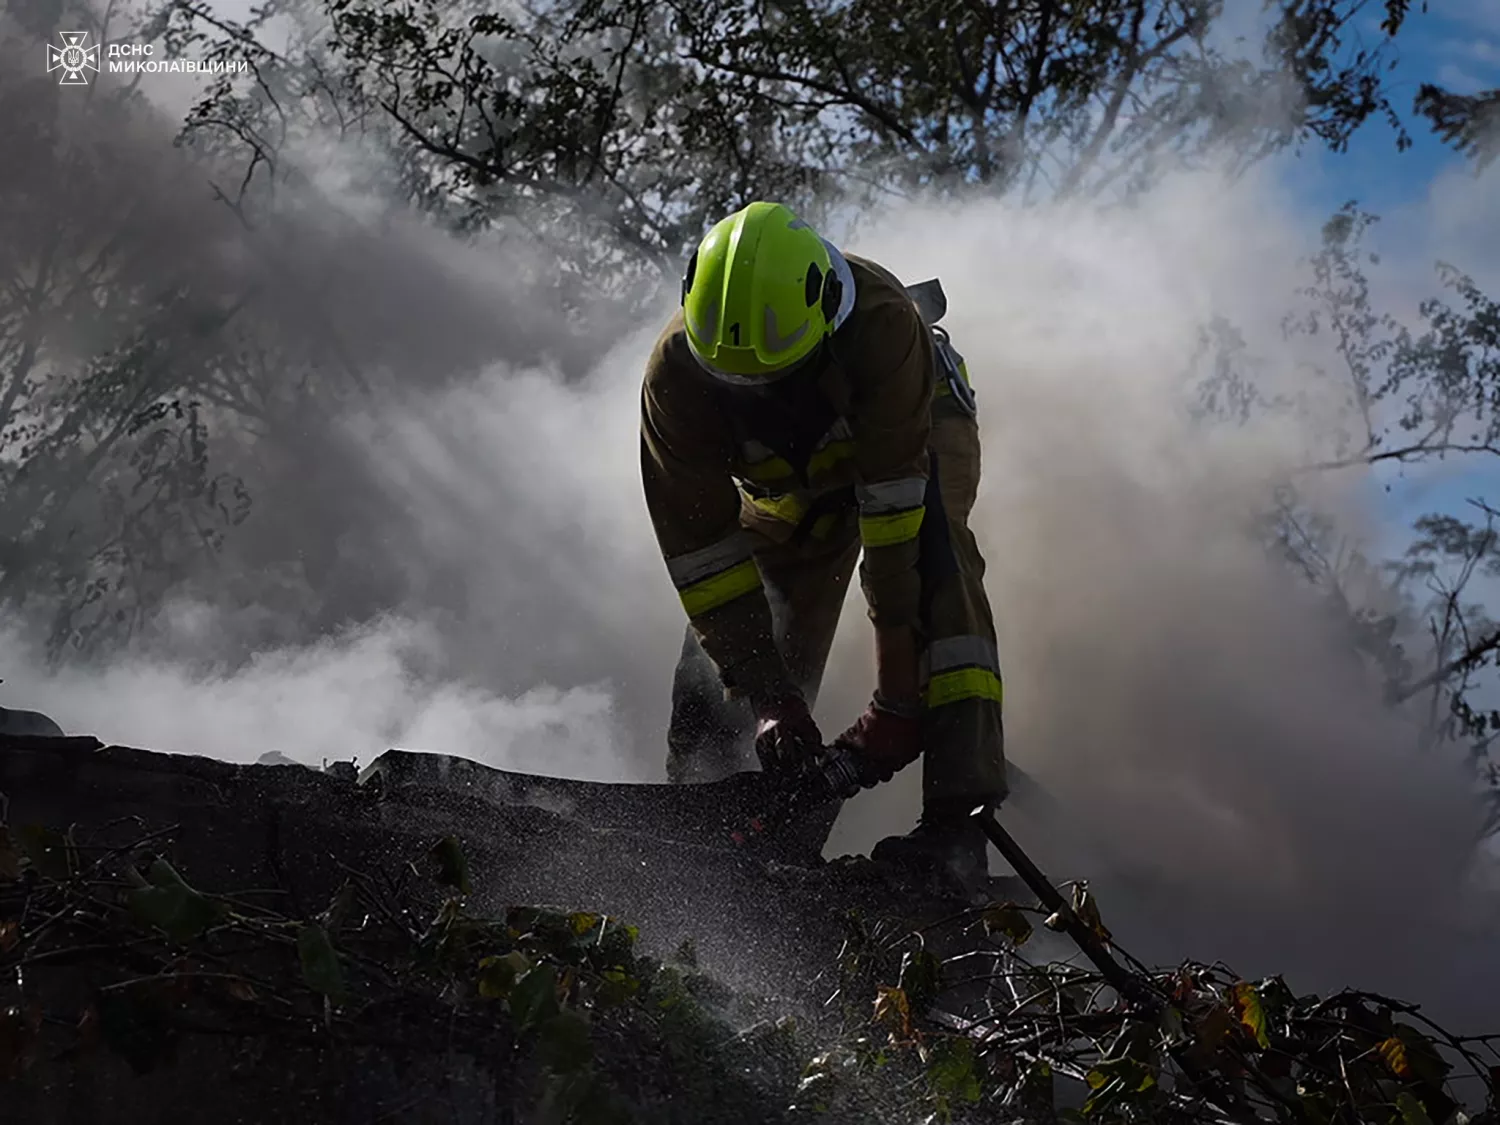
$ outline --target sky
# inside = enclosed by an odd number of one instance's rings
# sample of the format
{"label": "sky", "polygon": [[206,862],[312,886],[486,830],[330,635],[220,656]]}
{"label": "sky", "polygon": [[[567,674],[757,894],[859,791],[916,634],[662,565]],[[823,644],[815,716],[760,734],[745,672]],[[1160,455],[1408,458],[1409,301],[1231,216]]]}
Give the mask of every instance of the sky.
{"label": "sky", "polygon": [[[1396,152],[1394,132],[1383,122],[1371,122],[1355,136],[1346,153],[1333,153],[1320,146],[1284,161],[1286,182],[1310,207],[1330,210],[1352,197],[1378,212],[1412,204],[1426,197],[1435,178],[1462,169],[1464,160],[1424,128],[1412,128],[1413,146],[1403,153]],[[1408,107],[1422,81],[1434,81],[1458,93],[1470,94],[1500,85],[1500,0],[1428,0],[1425,12],[1414,10],[1400,34],[1401,55],[1391,88],[1398,108]]]}

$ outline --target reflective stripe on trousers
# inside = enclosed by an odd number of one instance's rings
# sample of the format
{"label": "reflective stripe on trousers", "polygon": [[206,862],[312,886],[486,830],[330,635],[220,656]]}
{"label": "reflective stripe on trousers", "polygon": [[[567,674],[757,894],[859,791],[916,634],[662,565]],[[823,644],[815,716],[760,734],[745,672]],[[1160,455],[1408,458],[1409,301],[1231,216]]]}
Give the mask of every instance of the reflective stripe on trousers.
{"label": "reflective stripe on trousers", "polygon": [[991,638],[976,633],[957,636],[941,637],[932,640],[923,656],[924,701],[931,709],[968,699],[983,699],[1003,704],[1003,691],[997,646]]}

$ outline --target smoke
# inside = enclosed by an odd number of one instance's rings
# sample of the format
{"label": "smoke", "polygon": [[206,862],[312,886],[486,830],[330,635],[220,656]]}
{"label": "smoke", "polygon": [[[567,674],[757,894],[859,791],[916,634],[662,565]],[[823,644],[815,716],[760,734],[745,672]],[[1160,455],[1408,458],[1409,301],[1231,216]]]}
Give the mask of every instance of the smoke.
{"label": "smoke", "polygon": [[[1325,448],[1342,400],[1304,375],[1327,342],[1283,337],[1276,324],[1297,283],[1309,225],[1266,179],[1178,173],[1125,209],[1015,208],[996,202],[898,210],[854,246],[912,281],[940,275],[949,294],[950,326],[979,392],[986,467],[974,523],[986,556],[1006,675],[1008,750],[1070,810],[1062,825],[1015,810],[1024,838],[1065,876],[1095,875],[1110,924],[1137,953],[1223,957],[1248,972],[1287,971],[1296,989],[1353,983],[1404,990],[1441,1011],[1483,991],[1455,913],[1475,823],[1463,777],[1440,761],[1416,757],[1411,724],[1388,709],[1330,618],[1252,533],[1277,481]],[[19,624],[7,640],[5,699],[112,741],[249,761],[272,749],[304,761],[373,756],[390,745],[454,753],[513,768],[601,778],[661,778],[669,683],[684,626],[640,500],[635,411],[642,364],[669,302],[601,338],[549,288],[545,246],[513,230],[465,245],[372,199],[362,159],[336,149],[322,155],[326,174],[277,220],[252,232],[204,201],[201,180],[160,173],[173,158],[165,129],[115,138],[162,161],[149,176],[116,175],[112,192],[154,191],[138,271],[259,296],[242,330],[271,346],[277,372],[358,370],[371,392],[309,412],[297,440],[231,429],[219,451],[245,479],[257,506],[215,567],[196,571],[130,650],[104,662],[44,672]],[[1261,377],[1306,395],[1306,411],[1225,428],[1199,425],[1189,410],[1204,321],[1230,315],[1264,359]],[[870,692],[869,630],[852,593],[817,714],[830,734],[853,719]],[[917,769],[850,804],[833,849],[857,849],[909,825],[916,810]],[[1375,526],[1367,481],[1353,473],[1306,480],[1307,500],[1354,530]],[[97,202],[73,190],[55,197],[74,220]]]}
{"label": "smoke", "polygon": [[[474,758],[498,760],[517,768],[547,773],[561,763],[583,775],[609,771],[618,751],[610,693],[590,684],[561,689],[544,684],[507,699],[448,678],[423,677],[414,670],[442,657],[443,636],[431,626],[400,619],[377,621],[336,638],[262,653],[228,675],[188,675],[179,663],[142,657],[112,663],[101,670],[63,670],[51,676],[15,681],[12,694],[38,709],[64,718],[67,730],[100,732],[113,740],[164,751],[200,754],[231,761],[251,761],[273,750],[314,766],[327,761],[368,761],[386,747],[467,747]],[[191,652],[190,622],[180,621],[183,647]]]}
{"label": "smoke", "polygon": [[[1118,931],[1137,953],[1211,951],[1248,973],[1286,971],[1297,989],[1379,979],[1474,1018],[1495,1014],[1473,999],[1479,980],[1494,981],[1481,937],[1459,913],[1476,824],[1469,785],[1457,764],[1415,754],[1416,724],[1387,707],[1336,618],[1265,547],[1253,526],[1277,481],[1325,455],[1341,421],[1338,388],[1307,378],[1321,342],[1274,332],[1276,309],[1296,284],[1291,269],[1305,233],[1268,183],[1251,179],[1229,188],[1207,175],[1175,177],[1134,209],[1106,214],[1058,207],[1019,215],[1000,204],[908,213],[869,249],[908,278],[941,273],[949,292],[953,331],[976,381],[984,424],[985,474],[974,522],[987,558],[1007,686],[1009,754],[1050,788],[1069,812],[1067,823],[1029,824],[1025,838],[1066,866],[1056,874],[1092,876]],[[1189,412],[1198,326],[1216,311],[1235,317],[1260,356],[1267,389],[1305,392],[1306,412],[1260,417],[1243,427],[1203,427]],[[1299,479],[1309,502],[1355,531],[1375,526],[1364,473]]]}

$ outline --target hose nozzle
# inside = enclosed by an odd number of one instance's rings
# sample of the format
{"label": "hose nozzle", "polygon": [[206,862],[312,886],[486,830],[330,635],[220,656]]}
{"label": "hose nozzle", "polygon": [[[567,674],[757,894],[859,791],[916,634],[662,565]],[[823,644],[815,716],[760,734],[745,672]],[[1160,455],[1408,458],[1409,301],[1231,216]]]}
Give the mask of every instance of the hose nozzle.
{"label": "hose nozzle", "polygon": [[817,784],[828,798],[846,799],[853,796],[864,786],[865,782],[852,753],[847,749],[836,744],[828,748],[826,756],[816,769]]}

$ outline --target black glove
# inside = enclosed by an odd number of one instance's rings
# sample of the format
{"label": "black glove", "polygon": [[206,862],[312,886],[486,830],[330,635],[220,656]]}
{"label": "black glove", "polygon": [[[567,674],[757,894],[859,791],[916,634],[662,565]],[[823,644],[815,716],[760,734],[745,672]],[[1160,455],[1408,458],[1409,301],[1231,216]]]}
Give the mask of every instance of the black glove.
{"label": "black glove", "polygon": [[812,717],[805,701],[799,693],[786,693],[756,704],[755,751],[765,772],[795,775],[813,763],[823,747],[822,735]]}

